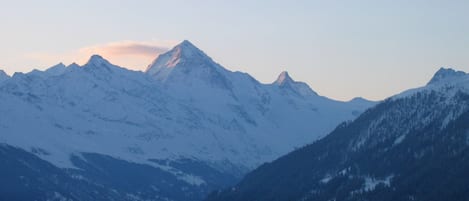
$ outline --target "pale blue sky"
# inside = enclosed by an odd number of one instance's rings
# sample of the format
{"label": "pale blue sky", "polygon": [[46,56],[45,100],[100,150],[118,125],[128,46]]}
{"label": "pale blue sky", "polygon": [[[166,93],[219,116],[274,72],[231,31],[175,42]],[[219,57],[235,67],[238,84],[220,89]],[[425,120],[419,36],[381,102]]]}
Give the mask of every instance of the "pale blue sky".
{"label": "pale blue sky", "polygon": [[[322,95],[341,100],[346,100],[356,96],[377,100],[397,93],[403,90],[424,85],[442,65],[469,72],[469,1],[423,1],[417,0],[371,1],[246,1],[203,1],[152,1],[82,0],[78,1],[58,0],[28,1],[1,1],[0,14],[0,68],[11,74],[16,71],[27,72],[34,68],[43,69],[62,61],[67,64],[75,61],[82,64],[92,53],[101,53],[114,63],[136,69],[143,70],[159,52],[187,38],[218,62],[230,70],[247,72],[263,83],[273,82],[282,70],[287,70],[294,79],[306,82],[315,90]],[[161,48],[153,52],[142,52],[140,46]]]}

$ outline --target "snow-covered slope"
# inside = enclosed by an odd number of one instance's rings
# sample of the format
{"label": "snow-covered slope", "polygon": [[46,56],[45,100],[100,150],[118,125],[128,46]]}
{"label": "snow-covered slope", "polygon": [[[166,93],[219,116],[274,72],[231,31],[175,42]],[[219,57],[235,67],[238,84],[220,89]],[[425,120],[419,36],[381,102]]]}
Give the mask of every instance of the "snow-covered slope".
{"label": "snow-covered slope", "polygon": [[469,74],[461,71],[457,71],[453,69],[441,67],[435,74],[429,82],[425,86],[413,89],[407,90],[391,98],[400,98],[410,96],[414,94],[419,92],[438,91],[443,93],[447,93],[454,94],[459,91],[469,91]]}
{"label": "snow-covered slope", "polygon": [[3,70],[0,70],[0,82],[1,82],[10,78]]}
{"label": "snow-covered slope", "polygon": [[238,177],[247,171],[290,151],[318,139],[333,129],[340,122],[352,119],[374,103],[365,100],[345,102],[336,101],[320,96],[303,83],[295,81],[283,72],[273,84],[262,84],[246,73],[232,72],[222,67],[188,41],[184,41],[168,52],[159,56],[148,68],[146,73],[128,70],[112,64],[100,56],[94,54],[84,66],[74,64],[67,66],[60,64],[43,71],[33,71],[27,74],[17,73],[0,84],[0,142],[26,150],[60,168],[79,168],[70,158],[83,153],[90,153],[113,157],[132,163],[149,165],[170,173],[180,180],[196,186],[208,184],[203,175],[169,165],[168,161],[192,160],[201,162],[218,170]]}
{"label": "snow-covered slope", "polygon": [[[282,72],[273,84],[262,84],[246,73],[232,72],[224,68],[215,62],[203,52],[188,41],[184,41],[173,49],[157,58],[148,68],[146,73],[163,85],[163,90],[173,98],[205,112],[209,118],[216,118],[209,121],[218,121],[222,119],[230,124],[224,127],[233,127],[236,136],[248,139],[245,143],[254,143],[258,146],[268,144],[263,148],[265,156],[271,155],[265,159],[270,160],[278,156],[277,154],[288,152],[293,148],[314,141],[325,134],[341,121],[352,119],[366,108],[373,104],[365,100],[362,105],[355,102],[338,102],[318,95],[304,83],[294,81],[286,72]],[[225,146],[232,147],[234,140]]]}
{"label": "snow-covered slope", "polygon": [[243,180],[236,185],[214,193],[205,200],[210,201],[282,200],[315,201],[344,200],[382,200],[387,201],[432,200],[468,200],[469,196],[468,185],[469,149],[469,74],[443,68],[438,71],[427,85],[389,98],[366,111],[353,121],[341,124],[324,138],[290,153],[270,163],[261,166],[245,176]]}

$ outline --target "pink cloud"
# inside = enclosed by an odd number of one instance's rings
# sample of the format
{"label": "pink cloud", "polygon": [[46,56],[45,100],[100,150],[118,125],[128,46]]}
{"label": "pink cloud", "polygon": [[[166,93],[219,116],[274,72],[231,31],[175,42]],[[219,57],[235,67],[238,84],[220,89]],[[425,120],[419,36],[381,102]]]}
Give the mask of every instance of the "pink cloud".
{"label": "pink cloud", "polygon": [[88,47],[82,48],[79,51],[84,54],[99,54],[105,57],[108,56],[110,57],[129,56],[154,57],[168,50],[170,46],[166,43],[156,42],[148,42],[126,41],[122,41],[120,42],[116,42]]}
{"label": "pink cloud", "polygon": [[102,56],[114,64],[134,70],[143,70],[160,54],[165,52],[177,43],[176,41],[120,41],[103,44],[100,44],[81,48],[76,50],[72,50],[67,52],[55,53],[46,52],[32,53],[25,56],[28,58],[37,61],[40,65],[44,65],[44,67],[50,66],[60,62],[69,63],[75,62],[79,64],[83,64],[88,60],[91,55],[98,54]]}

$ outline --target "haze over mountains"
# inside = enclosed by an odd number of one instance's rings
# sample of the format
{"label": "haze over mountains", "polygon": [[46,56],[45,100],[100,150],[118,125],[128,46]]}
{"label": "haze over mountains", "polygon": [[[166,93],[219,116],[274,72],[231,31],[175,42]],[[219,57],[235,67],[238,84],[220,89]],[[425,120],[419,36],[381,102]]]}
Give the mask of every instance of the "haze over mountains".
{"label": "haze over mountains", "polygon": [[210,191],[234,184],[248,171],[291,151],[319,139],[329,133],[340,122],[352,120],[375,103],[358,98],[348,102],[335,101],[317,94],[307,84],[295,81],[285,71],[271,84],[262,84],[248,74],[225,69],[188,41],[184,41],[171,50],[161,55],[143,72],[132,71],[112,64],[100,56],[94,54],[84,66],[59,64],[44,71],[35,70],[29,73],[16,73],[11,77],[0,72],[0,152],[4,159],[1,186],[11,186],[0,191],[0,199],[31,200],[54,200],[59,199],[84,200],[94,199],[105,200],[202,200]]}

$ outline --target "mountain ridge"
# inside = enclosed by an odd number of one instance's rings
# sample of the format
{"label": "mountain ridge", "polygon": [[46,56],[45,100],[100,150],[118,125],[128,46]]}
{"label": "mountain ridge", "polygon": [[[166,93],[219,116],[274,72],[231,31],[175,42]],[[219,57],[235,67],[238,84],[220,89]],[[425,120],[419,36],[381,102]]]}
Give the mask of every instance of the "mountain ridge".
{"label": "mountain ridge", "polygon": [[[195,193],[199,200],[210,191],[234,181],[258,165],[322,137],[338,123],[352,119],[374,103],[355,104],[336,101],[320,96],[299,96],[273,84],[261,84],[247,73],[231,72],[207,57],[197,61],[183,60],[172,63],[162,62],[162,67],[171,69],[164,80],[148,72],[132,71],[111,63],[100,56],[94,55],[82,66],[72,64],[66,67],[60,66],[57,73],[49,73],[51,69],[29,73],[17,73],[12,77],[0,83],[0,112],[9,118],[0,118],[0,142],[23,150],[63,171],[74,173],[63,179],[84,178],[100,185],[111,185],[122,181],[111,179],[125,175],[127,171],[135,169],[149,171],[145,174],[163,174],[167,182],[181,187],[160,194],[171,200],[186,199]],[[121,194],[129,193],[143,200],[159,194],[156,189],[166,189],[167,184],[156,181],[154,190],[150,185],[142,185],[141,189],[121,188]],[[92,164],[112,172],[113,178],[107,177],[106,173],[95,169]],[[198,49],[190,54],[198,59],[201,54]],[[180,47],[194,49],[186,41]],[[177,48],[173,48],[165,55],[172,55]],[[144,196],[137,193],[141,191],[150,192]],[[13,154],[18,154],[16,150],[8,149]],[[183,192],[188,187],[190,192]],[[58,169],[47,169],[54,172]]]}
{"label": "mountain ridge", "polygon": [[457,79],[468,75],[468,74],[462,71],[457,71],[451,68],[447,68],[441,67],[434,75],[427,85],[436,84],[440,82],[442,82],[449,79]]}
{"label": "mountain ridge", "polygon": [[[465,200],[469,197],[467,181],[460,179],[468,176],[465,170],[469,165],[467,155],[469,148],[467,141],[469,110],[469,83],[464,76],[458,81],[447,79],[436,88],[433,83],[416,90],[406,91],[404,97],[400,94],[391,97],[371,108],[352,121],[341,124],[325,137],[311,144],[298,149],[272,162],[264,164],[250,173],[238,184],[213,193],[208,197],[206,201],[267,200],[300,200],[304,201],[341,200]],[[437,78],[441,75],[440,71],[435,74]]]}
{"label": "mountain ridge", "polygon": [[10,78],[11,77],[2,70],[0,70],[0,82],[4,81]]}

